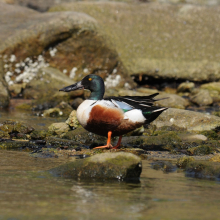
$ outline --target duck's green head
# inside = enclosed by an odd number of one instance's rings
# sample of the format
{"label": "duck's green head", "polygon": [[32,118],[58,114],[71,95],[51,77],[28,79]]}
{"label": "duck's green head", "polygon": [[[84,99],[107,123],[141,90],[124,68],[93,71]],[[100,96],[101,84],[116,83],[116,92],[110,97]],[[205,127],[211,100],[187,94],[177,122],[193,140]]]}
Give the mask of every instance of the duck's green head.
{"label": "duck's green head", "polygon": [[105,90],[104,82],[102,78],[100,76],[92,74],[85,76],[81,81],[80,81],[74,84],[63,88],[58,91],[61,91],[68,92],[80,89],[87,89],[91,91],[91,95],[90,95],[89,99],[96,100],[100,100],[103,98]]}

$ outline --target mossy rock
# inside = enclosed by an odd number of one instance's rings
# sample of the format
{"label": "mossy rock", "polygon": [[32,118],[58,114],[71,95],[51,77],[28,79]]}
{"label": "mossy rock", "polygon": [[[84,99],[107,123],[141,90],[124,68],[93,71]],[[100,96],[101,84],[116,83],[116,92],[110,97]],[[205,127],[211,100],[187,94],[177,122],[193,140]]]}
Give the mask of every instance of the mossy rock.
{"label": "mossy rock", "polygon": [[32,132],[33,130],[34,132],[34,128],[29,125],[26,124],[18,121],[8,120],[6,121],[4,121],[0,126],[0,130],[8,133],[19,133],[28,134]]}
{"label": "mossy rock", "polygon": [[191,155],[207,155],[214,152],[215,149],[213,147],[205,145],[201,145],[199,146],[190,148],[186,151]]}
{"label": "mossy rock", "polygon": [[9,150],[16,149],[30,148],[34,148],[39,147],[33,143],[31,143],[28,141],[16,141],[6,140],[8,141],[4,141],[0,142],[0,148],[3,149]]}
{"label": "mossy rock", "polygon": [[207,136],[209,140],[218,140],[219,139],[219,135],[214,131],[213,130],[209,131],[205,131],[199,132],[202,134],[206,136],[206,138]]}
{"label": "mossy rock", "polygon": [[48,171],[56,176],[78,179],[103,179],[101,180],[108,179],[120,179],[118,180],[127,179],[139,179],[142,170],[142,166],[141,159],[137,156],[130,153],[119,152],[117,153],[104,153],[95,155],[88,158],[79,160],[75,160],[74,162],[68,163],[52,169]]}
{"label": "mossy rock", "polygon": [[195,161],[188,163],[186,167],[186,176],[194,177],[197,178],[210,179],[215,180],[219,179],[220,175],[220,166],[218,163],[214,163],[209,161]]}
{"label": "mossy rock", "polygon": [[43,130],[37,130],[33,131],[30,135],[31,139],[36,140],[41,140],[45,139],[46,135],[47,135],[47,131]]}
{"label": "mossy rock", "polygon": [[177,167],[175,165],[168,161],[156,161],[152,163],[151,166],[153,169],[157,170],[161,170],[165,173],[173,172],[175,171]]}
{"label": "mossy rock", "polygon": [[77,148],[79,145],[80,144],[76,142],[71,140],[59,138],[53,137],[47,137],[46,142],[46,144],[52,146],[50,147],[56,148],[60,147],[60,148],[64,147],[68,147],[69,150],[69,148],[73,149]]}
{"label": "mossy rock", "polygon": [[177,167],[181,168],[185,168],[187,165],[189,163],[193,161],[194,161],[196,160],[192,157],[188,156],[184,156],[180,158],[179,158],[176,163]]}

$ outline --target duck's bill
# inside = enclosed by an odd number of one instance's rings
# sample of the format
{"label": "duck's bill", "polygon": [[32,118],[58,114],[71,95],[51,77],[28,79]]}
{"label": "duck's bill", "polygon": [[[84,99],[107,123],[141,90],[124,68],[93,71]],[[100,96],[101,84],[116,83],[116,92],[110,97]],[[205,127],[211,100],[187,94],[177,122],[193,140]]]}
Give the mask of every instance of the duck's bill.
{"label": "duck's bill", "polygon": [[84,89],[83,85],[81,84],[81,80],[80,82],[74,84],[63,88],[58,91],[61,91],[68,92],[81,89]]}

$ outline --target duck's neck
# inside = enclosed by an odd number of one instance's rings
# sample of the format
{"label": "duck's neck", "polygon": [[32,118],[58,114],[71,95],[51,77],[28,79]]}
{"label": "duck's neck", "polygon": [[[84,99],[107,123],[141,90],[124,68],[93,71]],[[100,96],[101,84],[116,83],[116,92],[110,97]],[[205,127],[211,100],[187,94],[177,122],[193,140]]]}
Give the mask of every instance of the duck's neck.
{"label": "duck's neck", "polygon": [[101,91],[94,92],[95,91],[91,92],[90,97],[87,99],[92,100],[101,100],[103,98],[104,94],[104,93],[99,92]]}
{"label": "duck's neck", "polygon": [[103,99],[103,98],[105,91],[104,87],[101,87],[100,90],[92,91],[91,92],[90,97],[87,99],[92,100],[99,100]]}

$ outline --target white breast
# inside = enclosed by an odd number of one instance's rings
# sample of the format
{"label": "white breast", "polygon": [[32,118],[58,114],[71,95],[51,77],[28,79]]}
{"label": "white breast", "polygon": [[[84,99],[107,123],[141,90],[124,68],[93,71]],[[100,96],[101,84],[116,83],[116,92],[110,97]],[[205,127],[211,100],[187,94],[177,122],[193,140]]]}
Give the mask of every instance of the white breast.
{"label": "white breast", "polygon": [[91,110],[92,106],[90,106],[96,102],[95,100],[85,100],[85,101],[81,103],[77,109],[77,118],[80,124],[84,127],[86,126],[87,122],[87,121],[89,118],[89,114]]}

